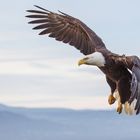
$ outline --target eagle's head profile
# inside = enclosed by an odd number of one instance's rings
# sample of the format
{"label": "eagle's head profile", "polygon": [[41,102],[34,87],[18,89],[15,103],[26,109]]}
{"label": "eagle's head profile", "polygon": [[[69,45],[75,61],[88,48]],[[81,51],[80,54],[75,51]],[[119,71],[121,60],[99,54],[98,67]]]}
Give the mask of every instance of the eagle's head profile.
{"label": "eagle's head profile", "polygon": [[79,66],[83,64],[89,65],[93,65],[96,66],[101,67],[105,66],[105,58],[102,53],[98,52],[96,52],[92,54],[80,60],[79,60],[78,64]]}

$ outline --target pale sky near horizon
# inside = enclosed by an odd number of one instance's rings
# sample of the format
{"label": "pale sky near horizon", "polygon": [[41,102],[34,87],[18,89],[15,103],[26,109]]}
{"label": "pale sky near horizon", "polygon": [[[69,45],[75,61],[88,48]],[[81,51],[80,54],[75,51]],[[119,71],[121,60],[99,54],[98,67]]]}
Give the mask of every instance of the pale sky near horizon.
{"label": "pale sky near horizon", "polygon": [[102,73],[95,67],[85,66],[78,67],[77,62],[84,56],[78,51],[72,47],[56,41],[45,36],[38,36],[38,31],[32,31],[32,25],[26,24],[29,20],[25,17],[27,9],[37,9],[32,5],[38,5],[50,10],[57,12],[59,10],[78,18],[84,22],[100,36],[105,43],[107,48],[116,53],[132,55],[134,54],[140,56],[140,4],[140,0],[116,0],[118,1],[108,0],[104,1],[100,0],[89,0],[85,1],[77,0],[60,0],[62,1],[54,0],[26,0],[22,1],[16,0],[10,1],[6,0],[1,2],[0,8],[1,10],[0,15],[1,19],[0,34],[0,103],[14,106],[35,107],[58,107],[80,109],[111,109],[107,101],[109,93],[109,88]]}

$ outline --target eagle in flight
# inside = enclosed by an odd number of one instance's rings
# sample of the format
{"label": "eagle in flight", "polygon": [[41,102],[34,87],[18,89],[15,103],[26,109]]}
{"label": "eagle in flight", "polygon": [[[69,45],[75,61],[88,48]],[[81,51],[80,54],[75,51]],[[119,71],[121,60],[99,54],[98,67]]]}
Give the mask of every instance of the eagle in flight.
{"label": "eagle in flight", "polygon": [[34,6],[38,9],[36,10],[27,10],[30,14],[25,17],[27,17],[33,19],[28,23],[37,25],[32,29],[36,30],[40,29],[42,31],[38,34],[40,35],[44,35],[48,34],[48,36],[54,38],[59,41],[61,41],[75,47],[77,49],[86,56],[77,63],[80,65],[85,64],[87,65],[96,66],[105,74],[107,83],[110,87],[111,91],[111,93],[109,96],[108,101],[110,105],[114,103],[116,100],[118,103],[117,108],[117,112],[120,114],[123,110],[124,109],[127,114],[132,114],[134,111],[137,115],[138,114],[140,113],[140,61],[139,57],[135,56],[129,56],[116,54],[107,49],[101,38],[99,36],[80,20],[60,11],[58,12],[60,13],[55,13],[38,6]]}

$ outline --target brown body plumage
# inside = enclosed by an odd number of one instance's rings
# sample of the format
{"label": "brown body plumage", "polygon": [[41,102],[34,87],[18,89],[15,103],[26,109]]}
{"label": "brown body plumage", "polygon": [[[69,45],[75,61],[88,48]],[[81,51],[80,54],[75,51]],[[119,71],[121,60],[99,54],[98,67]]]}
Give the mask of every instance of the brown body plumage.
{"label": "brown body plumage", "polygon": [[61,41],[65,43],[67,43],[76,48],[82,53],[86,55],[92,54],[94,57],[87,56],[87,57],[79,61],[79,65],[82,64],[94,65],[98,66],[101,71],[106,75],[106,79],[111,89],[111,94],[109,99],[109,103],[111,104],[115,102],[114,93],[117,90],[119,93],[119,104],[117,110],[120,114],[122,110],[122,104],[125,104],[127,101],[130,105],[135,99],[136,101],[135,109],[137,114],[140,112],[140,61],[138,57],[136,56],[128,56],[115,54],[108,50],[103,42],[100,37],[98,37],[94,31],[93,31],[82,22],[78,19],[59,11],[61,13],[59,14],[55,13],[47,10],[38,6],[36,6],[36,7],[41,10],[30,10],[26,11],[33,14],[26,16],[30,18],[35,19],[29,22],[31,24],[38,24],[38,26],[34,27],[35,30],[39,29],[43,30],[38,34],[40,35],[49,34],[49,37],[55,38],[56,40]]}

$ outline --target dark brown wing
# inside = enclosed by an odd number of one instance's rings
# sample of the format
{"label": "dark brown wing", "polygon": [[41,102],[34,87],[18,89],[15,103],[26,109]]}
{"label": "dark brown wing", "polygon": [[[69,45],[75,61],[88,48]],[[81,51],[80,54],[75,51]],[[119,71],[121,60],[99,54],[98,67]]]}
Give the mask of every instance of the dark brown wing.
{"label": "dark brown wing", "polygon": [[79,50],[84,54],[87,55],[92,53],[100,49],[106,49],[105,46],[105,45],[99,37],[89,28],[82,22],[79,20],[71,16],[66,14],[59,11],[61,13],[59,14],[55,13],[47,10],[38,6],[34,6],[36,7],[40,9],[41,10],[28,10],[26,11],[32,13],[32,14],[25,17],[32,18],[35,20],[28,22],[31,24],[37,24],[39,25],[33,28],[34,29],[39,29],[43,30],[38,34],[40,35],[49,34],[49,37],[52,37],[59,41],[63,41],[64,43],[68,43],[73,46],[77,48]]}
{"label": "dark brown wing", "polygon": [[118,58],[118,56],[113,58],[114,60],[115,62],[116,60],[116,64],[118,64],[122,65],[130,70],[131,70],[132,74],[131,87],[130,86],[131,94],[130,98],[128,102],[131,104],[134,100],[136,100],[135,111],[136,109],[136,114],[139,114],[140,112],[140,59],[136,56],[128,56],[122,55],[124,56],[119,56]]}
{"label": "dark brown wing", "polygon": [[136,104],[135,106],[136,114],[139,114],[140,112],[140,59],[136,56],[131,57],[133,58],[131,63],[133,63],[131,64],[133,65],[131,70],[132,72],[131,90],[131,96],[129,100],[130,105],[136,98]]}

